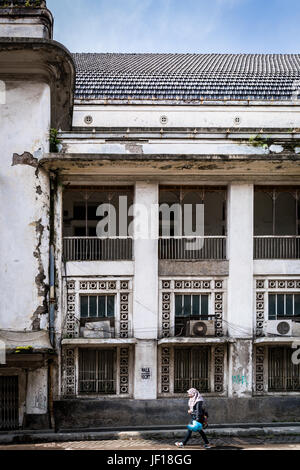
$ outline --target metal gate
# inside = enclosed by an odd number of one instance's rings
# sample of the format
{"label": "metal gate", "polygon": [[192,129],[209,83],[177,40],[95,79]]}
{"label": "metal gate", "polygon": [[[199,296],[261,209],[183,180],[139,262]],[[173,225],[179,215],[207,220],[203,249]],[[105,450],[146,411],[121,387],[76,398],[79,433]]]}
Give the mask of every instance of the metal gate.
{"label": "metal gate", "polygon": [[19,390],[18,383],[18,376],[0,376],[0,431],[14,430],[19,428],[19,415],[18,410],[19,406],[18,391]]}
{"label": "metal gate", "polygon": [[175,374],[174,393],[185,393],[190,388],[195,388],[202,392],[209,392],[209,348],[205,347],[197,347],[193,348],[175,348]]}
{"label": "metal gate", "polygon": [[269,347],[268,384],[268,390],[276,392],[286,392],[293,391],[295,392],[300,390],[300,365],[293,364],[292,357],[293,349],[289,347]]}
{"label": "metal gate", "polygon": [[116,357],[116,349],[104,350],[79,349],[79,392],[85,394],[116,394],[116,373],[115,369]]}

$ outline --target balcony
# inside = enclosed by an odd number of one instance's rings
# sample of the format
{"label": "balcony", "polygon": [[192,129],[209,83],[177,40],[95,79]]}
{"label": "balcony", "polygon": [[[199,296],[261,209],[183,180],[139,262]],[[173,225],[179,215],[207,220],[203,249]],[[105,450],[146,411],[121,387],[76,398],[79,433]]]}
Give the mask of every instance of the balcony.
{"label": "balcony", "polygon": [[287,260],[288,259],[300,259],[300,236],[254,236],[254,259],[258,260],[267,259]]}
{"label": "balcony", "polygon": [[64,237],[63,242],[63,256],[65,261],[125,261],[133,259],[133,239],[130,237],[112,237],[108,238],[88,237]]}
{"label": "balcony", "polygon": [[159,260],[180,260],[184,261],[195,260],[226,260],[226,236],[207,236],[203,237],[161,237],[159,240]]}

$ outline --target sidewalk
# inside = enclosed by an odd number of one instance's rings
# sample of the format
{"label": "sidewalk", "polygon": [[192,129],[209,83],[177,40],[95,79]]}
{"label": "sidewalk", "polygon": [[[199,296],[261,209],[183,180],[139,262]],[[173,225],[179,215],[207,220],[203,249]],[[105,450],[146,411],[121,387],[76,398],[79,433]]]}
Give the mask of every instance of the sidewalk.
{"label": "sidewalk", "polygon": [[[14,432],[0,433],[0,444],[26,444],[51,443],[84,441],[129,440],[150,440],[181,439],[184,433],[185,427],[180,426],[176,427],[166,427],[162,429],[146,429],[116,430],[112,431],[104,430],[96,430],[90,431],[86,430],[68,431],[60,431],[56,433],[51,430],[45,431],[18,431]],[[262,437],[265,439],[270,439],[289,436],[299,436],[300,443],[300,423],[268,423],[266,424],[258,424],[222,426],[212,426],[207,429],[206,433],[210,438],[251,437]]]}

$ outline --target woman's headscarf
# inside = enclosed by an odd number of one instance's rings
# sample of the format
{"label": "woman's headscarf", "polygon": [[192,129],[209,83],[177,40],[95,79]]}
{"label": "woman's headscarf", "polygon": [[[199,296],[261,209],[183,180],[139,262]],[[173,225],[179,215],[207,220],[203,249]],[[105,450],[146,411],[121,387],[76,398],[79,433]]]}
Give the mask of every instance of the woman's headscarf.
{"label": "woman's headscarf", "polygon": [[200,401],[202,402],[204,401],[203,398],[198,390],[194,388],[192,388],[188,390],[188,394],[193,394],[193,395],[189,400],[189,408],[192,412],[196,403]]}

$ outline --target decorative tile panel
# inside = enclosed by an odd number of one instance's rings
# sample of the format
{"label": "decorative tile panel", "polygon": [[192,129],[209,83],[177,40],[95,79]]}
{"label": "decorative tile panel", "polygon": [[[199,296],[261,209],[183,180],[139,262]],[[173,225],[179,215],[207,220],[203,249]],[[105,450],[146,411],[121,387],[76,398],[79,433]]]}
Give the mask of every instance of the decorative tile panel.
{"label": "decorative tile panel", "polygon": [[225,354],[223,345],[220,345],[215,347],[215,352],[214,356],[215,360],[214,369],[214,391],[217,393],[222,393],[224,390],[224,358]]}
{"label": "decorative tile panel", "polygon": [[264,325],[265,321],[268,317],[266,297],[267,297],[268,293],[286,291],[286,293],[295,291],[296,290],[300,291],[300,279],[276,279],[265,278],[263,279],[256,279],[255,286],[256,286],[255,295],[256,329],[256,336],[259,337],[264,335]]}
{"label": "decorative tile panel", "polygon": [[124,395],[129,393],[129,349],[128,347],[126,348],[121,348],[120,351],[120,395]]}
{"label": "decorative tile panel", "polygon": [[170,393],[170,348],[168,347],[164,347],[162,348],[161,359],[161,392],[162,394],[166,393]]}
{"label": "decorative tile panel", "polygon": [[98,295],[103,294],[110,295],[114,293],[119,296],[120,312],[119,311],[120,321],[120,338],[129,338],[131,333],[130,322],[130,310],[129,306],[130,302],[131,284],[130,280],[103,280],[92,279],[78,281],[72,280],[67,282],[67,311],[65,323],[63,330],[67,338],[79,338],[80,322],[80,312],[76,310],[76,304],[79,308],[79,300],[80,294]]}
{"label": "decorative tile panel", "polygon": [[264,368],[265,348],[262,346],[258,346],[257,348],[256,346],[255,357],[255,368],[256,366],[255,375],[255,388],[256,394],[263,394],[264,392]]}
{"label": "decorative tile panel", "polygon": [[161,280],[161,315],[162,337],[169,337],[172,335],[171,328],[171,306],[172,296],[174,296],[176,292],[180,292],[182,294],[190,292],[201,294],[201,291],[209,291],[212,295],[212,300],[214,303],[215,325],[215,335],[221,338],[224,334],[223,327],[224,305],[224,280],[198,279],[192,280]]}
{"label": "decorative tile panel", "polygon": [[75,358],[75,350],[71,348],[64,348],[62,354],[62,378],[63,376],[62,384],[63,388],[62,392],[64,397],[68,398],[76,396],[76,381]]}

